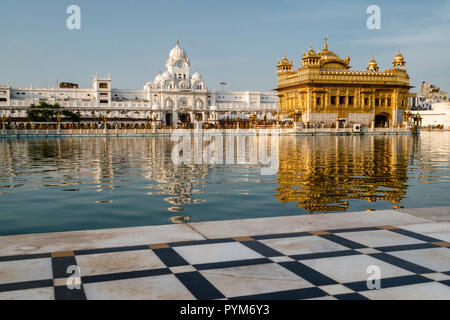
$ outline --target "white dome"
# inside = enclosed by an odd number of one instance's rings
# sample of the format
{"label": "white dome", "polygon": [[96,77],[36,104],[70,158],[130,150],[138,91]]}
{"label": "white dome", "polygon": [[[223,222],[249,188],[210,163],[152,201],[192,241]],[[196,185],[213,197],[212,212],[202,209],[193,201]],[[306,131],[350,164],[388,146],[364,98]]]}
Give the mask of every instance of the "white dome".
{"label": "white dome", "polygon": [[202,81],[203,80],[201,75],[200,75],[197,70],[192,76],[192,82]]}
{"label": "white dome", "polygon": [[160,82],[162,77],[162,75],[160,71],[155,78],[154,83],[156,84]]}
{"label": "white dome", "polygon": [[174,60],[172,61],[182,60],[186,59],[187,56],[185,51],[180,47],[179,42],[180,41],[177,41],[177,45],[170,51],[170,59]]}
{"label": "white dome", "polygon": [[163,75],[162,73],[161,79],[162,81],[171,80],[173,79],[173,75],[167,71],[166,72],[165,71]]}

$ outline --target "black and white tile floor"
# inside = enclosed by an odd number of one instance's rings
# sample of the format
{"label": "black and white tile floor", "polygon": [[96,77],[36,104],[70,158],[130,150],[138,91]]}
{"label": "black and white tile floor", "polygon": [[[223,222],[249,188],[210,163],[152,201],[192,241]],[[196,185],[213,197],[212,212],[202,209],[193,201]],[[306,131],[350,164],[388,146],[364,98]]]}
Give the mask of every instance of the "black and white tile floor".
{"label": "black and white tile floor", "polygon": [[[430,236],[427,224],[406,228],[389,225],[339,229],[256,235],[215,239],[181,241],[88,249],[16,255],[0,256],[0,299],[168,299],[228,299],[233,300],[252,299],[450,299],[450,249],[448,225],[429,224],[445,230],[436,234],[441,237]],[[81,273],[81,287],[70,290],[67,285],[71,273],[67,273],[69,266],[78,266]],[[367,285],[369,266],[376,266],[380,272],[380,289],[370,290]]]}

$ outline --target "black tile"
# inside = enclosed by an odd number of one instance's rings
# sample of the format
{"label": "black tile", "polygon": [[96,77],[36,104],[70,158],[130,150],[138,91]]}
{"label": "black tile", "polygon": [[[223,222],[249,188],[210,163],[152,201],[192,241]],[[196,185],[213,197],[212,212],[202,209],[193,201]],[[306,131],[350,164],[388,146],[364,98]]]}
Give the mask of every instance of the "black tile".
{"label": "black tile", "polygon": [[301,260],[316,259],[333,257],[337,257],[355,255],[359,255],[360,253],[356,251],[352,250],[343,250],[339,251],[327,252],[313,253],[307,254],[291,255],[290,257],[296,260]]}
{"label": "black tile", "polygon": [[98,254],[105,253],[124,252],[129,251],[146,250],[150,250],[148,246],[146,245],[141,245],[139,246],[118,247],[112,248],[93,249],[85,250],[79,250],[74,252],[75,255],[81,255]]}
{"label": "black tile", "polygon": [[285,255],[281,253],[258,241],[249,241],[247,242],[242,242],[242,244],[262,255],[266,257],[284,256]]}
{"label": "black tile", "polygon": [[439,242],[443,240],[441,240],[423,235],[421,234],[406,230],[402,229],[391,229],[393,230],[389,230],[389,231],[404,235],[409,237],[427,242]]}
{"label": "black tile", "polygon": [[49,287],[53,287],[53,279],[49,279],[47,280],[30,281],[26,282],[14,283],[0,284],[0,292],[5,292],[10,291],[21,290],[39,288]]}
{"label": "black tile", "polygon": [[342,294],[333,296],[339,300],[369,300],[369,299],[357,293],[350,293],[346,294]]}
{"label": "black tile", "polygon": [[184,260],[174,249],[170,248],[163,248],[161,249],[155,249],[153,250],[155,253],[162,261],[168,267],[172,267],[188,265],[190,264]]}
{"label": "black tile", "polygon": [[60,278],[66,278],[72,275],[72,273],[68,271],[69,266],[76,266],[77,264],[76,260],[74,256],[69,256],[67,257],[52,257],[52,264],[53,276],[55,279]]}
{"label": "black tile", "polygon": [[319,286],[337,284],[337,282],[320,273],[309,267],[299,262],[281,262],[280,265],[292,272],[311,283],[314,285]]}
{"label": "black tile", "polygon": [[55,300],[86,300],[86,296],[84,291],[84,287],[81,285],[80,289],[75,288],[71,290],[66,286],[58,286],[54,288]]}
{"label": "black tile", "polygon": [[214,244],[223,243],[236,242],[234,239],[230,238],[226,238],[222,239],[216,239],[206,240],[188,241],[172,243],[169,243],[170,247],[174,247],[189,246],[195,245]]}
{"label": "black tile", "polygon": [[245,260],[229,261],[225,262],[209,263],[193,265],[197,270],[206,270],[215,269],[230,268],[234,267],[247,266],[263,264],[274,263],[270,260],[265,258],[260,258],[262,259],[249,259]]}
{"label": "black tile", "polygon": [[202,275],[198,272],[190,272],[186,273],[174,274],[182,283],[192,294],[196,299],[203,300],[208,300],[225,298],[225,296],[218,290]]}
{"label": "black tile", "polygon": [[422,243],[420,244],[415,244],[401,245],[391,246],[377,247],[373,249],[375,249],[384,252],[391,252],[398,251],[411,250],[426,249],[439,247],[429,243]]}
{"label": "black tile", "polygon": [[281,238],[300,237],[310,236],[312,235],[307,232],[297,232],[299,233],[294,233],[276,234],[268,235],[252,236],[253,239],[257,240],[276,239]]}
{"label": "black tile", "polygon": [[375,254],[370,254],[370,256],[398,267],[409,271],[415,273],[419,274],[426,273],[433,273],[438,272],[432,270],[413,263],[407,261],[390,255],[386,253],[377,253]]}
{"label": "black tile", "polygon": [[[408,276],[404,276],[389,278],[380,279],[380,289],[409,285],[429,282],[433,281],[420,275],[410,275]],[[370,290],[367,285],[367,281],[361,281],[357,282],[343,284],[354,291],[366,291]]]}
{"label": "black tile", "polygon": [[381,230],[377,227],[361,227],[359,228],[355,228],[339,229],[325,230],[325,231],[336,234],[337,233],[342,233],[357,232],[366,231],[370,231]]}
{"label": "black tile", "polygon": [[445,285],[450,286],[450,280],[443,280],[445,281],[441,281],[439,282]]}
{"label": "black tile", "polygon": [[308,299],[320,297],[325,297],[327,294],[319,288],[313,287],[311,288],[297,289],[293,290],[278,292],[268,293],[253,295],[238,297],[230,298],[230,300],[291,300]]}
{"label": "black tile", "polygon": [[49,253],[41,253],[43,254],[38,254],[22,255],[10,256],[6,256],[0,257],[0,262],[6,262],[22,260],[29,260],[34,259],[47,258],[51,257],[51,254]]}
{"label": "black tile", "polygon": [[367,248],[367,247],[363,245],[358,243],[344,238],[334,234],[329,234],[327,235],[320,235],[320,237],[321,237],[334,242],[351,249],[358,249]]}
{"label": "black tile", "polygon": [[144,270],[136,271],[124,272],[109,274],[98,275],[82,276],[82,283],[92,283],[110,281],[129,279],[157,276],[171,274],[171,271],[167,268],[162,269],[158,269]]}

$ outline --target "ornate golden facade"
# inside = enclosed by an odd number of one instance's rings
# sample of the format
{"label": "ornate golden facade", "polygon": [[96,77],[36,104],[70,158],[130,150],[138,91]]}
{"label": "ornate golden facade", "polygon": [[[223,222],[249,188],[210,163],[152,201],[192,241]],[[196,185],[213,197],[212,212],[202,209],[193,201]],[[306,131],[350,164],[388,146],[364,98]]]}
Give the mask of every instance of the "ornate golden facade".
{"label": "ornate golden facade", "polygon": [[303,54],[300,67],[296,72],[293,68],[293,63],[287,59],[286,55],[278,62],[277,67],[279,103],[280,114],[292,119],[301,115],[301,120],[305,123],[315,124],[336,125],[336,121],[346,125],[353,123],[363,124],[368,126],[375,125],[397,124],[402,122],[404,110],[408,108],[408,99],[410,87],[410,79],[406,70],[406,62],[399,50],[393,61],[393,68],[381,72],[375,59],[371,59],[365,71],[351,71],[350,56],[343,59],[332,51],[328,49],[327,38],[325,38],[323,50],[316,53],[311,44],[309,50]]}

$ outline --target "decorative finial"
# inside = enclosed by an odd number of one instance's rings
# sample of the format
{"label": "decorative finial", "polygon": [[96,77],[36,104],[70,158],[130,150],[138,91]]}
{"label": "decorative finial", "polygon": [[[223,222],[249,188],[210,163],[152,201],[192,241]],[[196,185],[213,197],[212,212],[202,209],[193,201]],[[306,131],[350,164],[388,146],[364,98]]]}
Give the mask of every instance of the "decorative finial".
{"label": "decorative finial", "polygon": [[324,50],[325,52],[328,48],[327,42],[328,38],[328,32],[327,32],[324,38]]}
{"label": "decorative finial", "polygon": [[179,47],[179,39],[177,37],[177,44]]}
{"label": "decorative finial", "polygon": [[310,48],[312,51],[312,40],[310,40]]}

